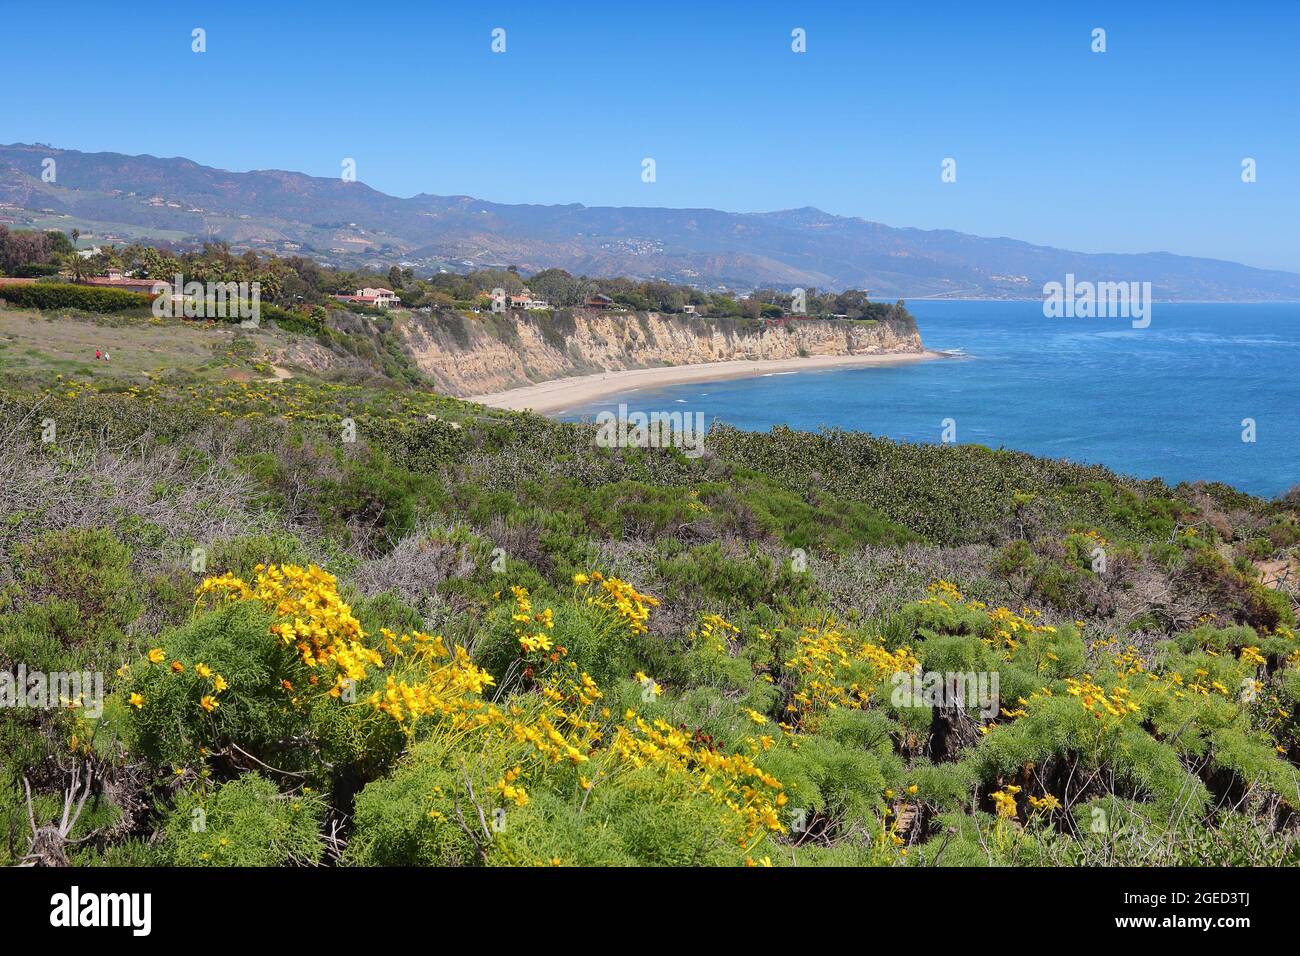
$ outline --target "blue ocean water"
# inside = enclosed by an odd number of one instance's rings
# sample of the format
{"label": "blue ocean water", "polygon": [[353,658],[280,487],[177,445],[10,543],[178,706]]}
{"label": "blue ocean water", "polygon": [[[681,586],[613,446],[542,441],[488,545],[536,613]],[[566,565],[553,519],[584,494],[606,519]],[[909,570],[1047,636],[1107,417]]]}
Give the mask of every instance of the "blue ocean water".
{"label": "blue ocean water", "polygon": [[[825,426],[864,431],[912,442],[939,442],[945,418],[955,419],[957,440],[1107,466],[1121,473],[1170,481],[1219,480],[1258,495],[1275,496],[1300,482],[1300,304],[1154,303],[1150,327],[1135,330],[1128,319],[1044,318],[1041,302],[937,301],[908,301],[928,349],[960,351],[962,357],[887,367],[825,370],[637,390],[564,413],[565,420],[584,419],[625,402],[631,411],[698,411],[744,429],[765,430],[779,423],[810,431]],[[1243,441],[1243,419],[1255,420],[1255,442]]]}

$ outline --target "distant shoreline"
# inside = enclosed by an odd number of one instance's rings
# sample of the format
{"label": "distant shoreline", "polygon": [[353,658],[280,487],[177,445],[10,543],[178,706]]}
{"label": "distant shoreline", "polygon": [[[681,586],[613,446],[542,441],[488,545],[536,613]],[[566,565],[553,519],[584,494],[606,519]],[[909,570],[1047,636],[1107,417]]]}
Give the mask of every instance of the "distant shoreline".
{"label": "distant shoreline", "polygon": [[530,410],[536,413],[552,415],[587,405],[599,399],[641,389],[695,382],[703,382],[762,376],[767,374],[812,371],[840,368],[894,365],[949,357],[946,353],[929,350],[919,352],[813,356],[802,358],[762,360],[740,360],[612,371],[590,375],[567,377],[491,393],[469,396],[465,400],[504,410]]}

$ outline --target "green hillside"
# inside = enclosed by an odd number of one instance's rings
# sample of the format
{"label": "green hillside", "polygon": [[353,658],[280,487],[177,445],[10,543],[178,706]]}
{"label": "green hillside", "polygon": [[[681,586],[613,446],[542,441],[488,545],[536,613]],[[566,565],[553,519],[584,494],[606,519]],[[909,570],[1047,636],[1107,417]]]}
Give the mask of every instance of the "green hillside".
{"label": "green hillside", "polygon": [[[0,710],[0,858],[94,865],[485,865],[578,864],[966,865],[1295,864],[1300,658],[1293,596],[1262,579],[1295,560],[1300,500],[1261,501],[1220,485],[1176,486],[979,446],[913,446],[855,433],[712,430],[698,459],[671,448],[600,448],[593,428],[484,408],[429,392],[379,360],[367,375],[275,378],[254,335],[101,317],[64,321],[6,310],[0,352],[0,672],[103,674],[105,697]],[[67,790],[80,787],[91,796],[66,832],[57,828]],[[969,675],[981,698],[934,695],[949,675]],[[98,338],[115,343],[110,364],[83,358]]]}

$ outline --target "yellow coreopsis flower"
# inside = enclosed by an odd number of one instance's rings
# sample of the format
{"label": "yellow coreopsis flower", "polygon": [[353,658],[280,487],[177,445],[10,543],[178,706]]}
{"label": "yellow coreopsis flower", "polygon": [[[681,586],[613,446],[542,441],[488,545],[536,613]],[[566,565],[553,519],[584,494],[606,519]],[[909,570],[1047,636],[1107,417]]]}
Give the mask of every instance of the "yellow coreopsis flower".
{"label": "yellow coreopsis flower", "polygon": [[161,664],[165,659],[164,651],[160,648],[153,648],[148,653],[147,657],[150,662],[154,664]]}
{"label": "yellow coreopsis flower", "polygon": [[1030,796],[1028,799],[1031,805],[1036,809],[1050,811],[1059,809],[1061,805],[1058,799],[1054,796],[1049,794],[1041,798]]}
{"label": "yellow coreopsis flower", "polygon": [[990,794],[994,802],[997,816],[1001,818],[1013,819],[1017,814],[1017,807],[1014,795],[1020,788],[1007,787],[1006,789]]}
{"label": "yellow coreopsis flower", "polygon": [[131,693],[129,699],[129,704],[137,709],[143,708],[144,698],[140,693]]}

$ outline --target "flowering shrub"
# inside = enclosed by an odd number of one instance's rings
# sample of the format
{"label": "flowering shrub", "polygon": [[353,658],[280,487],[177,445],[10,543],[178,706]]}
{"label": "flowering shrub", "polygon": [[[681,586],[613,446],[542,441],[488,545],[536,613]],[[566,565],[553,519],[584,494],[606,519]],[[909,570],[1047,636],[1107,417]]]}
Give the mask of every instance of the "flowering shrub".
{"label": "flowering shrub", "polygon": [[[908,447],[858,434],[713,431],[703,459],[595,449],[584,427],[481,409],[419,390],[314,382],[305,374],[288,382],[67,380],[31,396],[0,386],[0,413],[17,423],[57,419],[58,446],[5,447],[14,505],[0,529],[13,574],[0,583],[0,655],[11,668],[22,661],[103,671],[108,695],[102,720],[74,702],[49,713],[6,707],[0,719],[0,814],[12,836],[5,863],[26,852],[28,778],[37,825],[59,815],[68,760],[95,763],[97,787],[65,850],[71,862],[296,865],[334,860],[357,864],[964,865],[1251,864],[1299,861],[1300,651],[1286,589],[1265,586],[1258,564],[1294,566],[1295,502],[1265,503],[1223,488],[1136,483],[1097,469],[977,448]],[[994,707],[893,699],[894,678],[955,674],[997,675]],[[107,427],[146,451],[139,463],[77,442]],[[250,355],[230,350],[218,371],[266,374]],[[194,580],[187,557],[200,544],[212,574]],[[358,425],[355,444],[337,441],[344,417]],[[1093,571],[1094,548],[1106,550],[1107,572]]]}
{"label": "flowering shrub", "polygon": [[325,848],[319,830],[325,804],[320,794],[308,788],[282,794],[272,782],[253,772],[214,788],[187,790],[179,794],[165,826],[168,862],[182,866],[269,866],[317,863]]}
{"label": "flowering shrub", "polygon": [[[481,833],[472,827],[465,843],[449,827],[463,830],[466,812],[485,820],[511,818],[544,794],[544,807],[528,813],[564,816],[587,813],[596,821],[608,812],[605,791],[649,786],[660,803],[711,821],[707,844],[746,852],[783,827],[778,811],[788,801],[781,783],[754,760],[765,748],[755,740],[751,754],[726,752],[696,740],[661,719],[646,718],[629,708],[618,714],[604,702],[605,692],[548,636],[556,624],[552,608],[537,610],[526,588],[511,588],[511,621],[530,690],[497,704],[479,696],[494,680],[475,667],[462,647],[454,650],[450,664],[439,642],[426,642],[413,653],[430,675],[423,683],[393,682],[387,694],[373,697],[372,702],[423,740],[407,772],[415,778],[448,780],[437,785],[420,828],[432,831],[416,844],[432,846],[458,860],[475,852],[485,863],[502,851],[490,828]],[[629,635],[643,634],[655,600],[618,579],[594,573],[574,579],[585,606],[595,608],[604,620],[602,635],[621,628]],[[399,850],[369,829],[383,830],[393,811],[369,803],[367,794],[382,794],[386,802],[395,783],[380,783],[362,794],[359,817],[364,860],[381,861],[437,862],[405,854],[422,853],[406,841]],[[646,810],[645,797],[627,809]],[[564,856],[573,863],[573,847]]]}
{"label": "flowering shrub", "polygon": [[794,680],[792,699],[786,706],[788,721],[782,726],[789,730],[799,728],[814,733],[821,714],[842,707],[861,709],[870,705],[880,689],[898,672],[911,672],[920,664],[906,647],[892,653],[829,624],[823,628],[808,627],[797,637],[795,653],[783,665]]}
{"label": "flowering shrub", "polygon": [[338,697],[346,683],[363,681],[367,675],[367,666],[382,667],[382,660],[378,653],[363,644],[361,627],[348,606],[338,598],[335,577],[314,566],[303,568],[291,565],[265,567],[260,565],[256,567],[257,581],[251,586],[230,574],[206,579],[198,589],[199,599],[215,594],[228,601],[256,601],[278,619],[269,629],[288,647],[293,646],[308,674],[306,683],[318,688],[324,675],[326,693]]}
{"label": "flowering shrub", "polygon": [[[375,757],[392,751],[398,728],[372,719],[354,706],[364,684],[376,681],[385,662],[379,651],[370,645],[351,609],[339,598],[334,577],[314,567],[258,566],[252,584],[229,574],[211,577],[199,584],[195,617],[123,669],[124,685],[115,709],[129,746],[159,764],[185,774],[236,774],[245,770],[271,768],[320,776],[325,760],[324,752],[343,738],[351,749],[370,749]],[[339,722],[354,724],[351,730],[340,732]]]}

